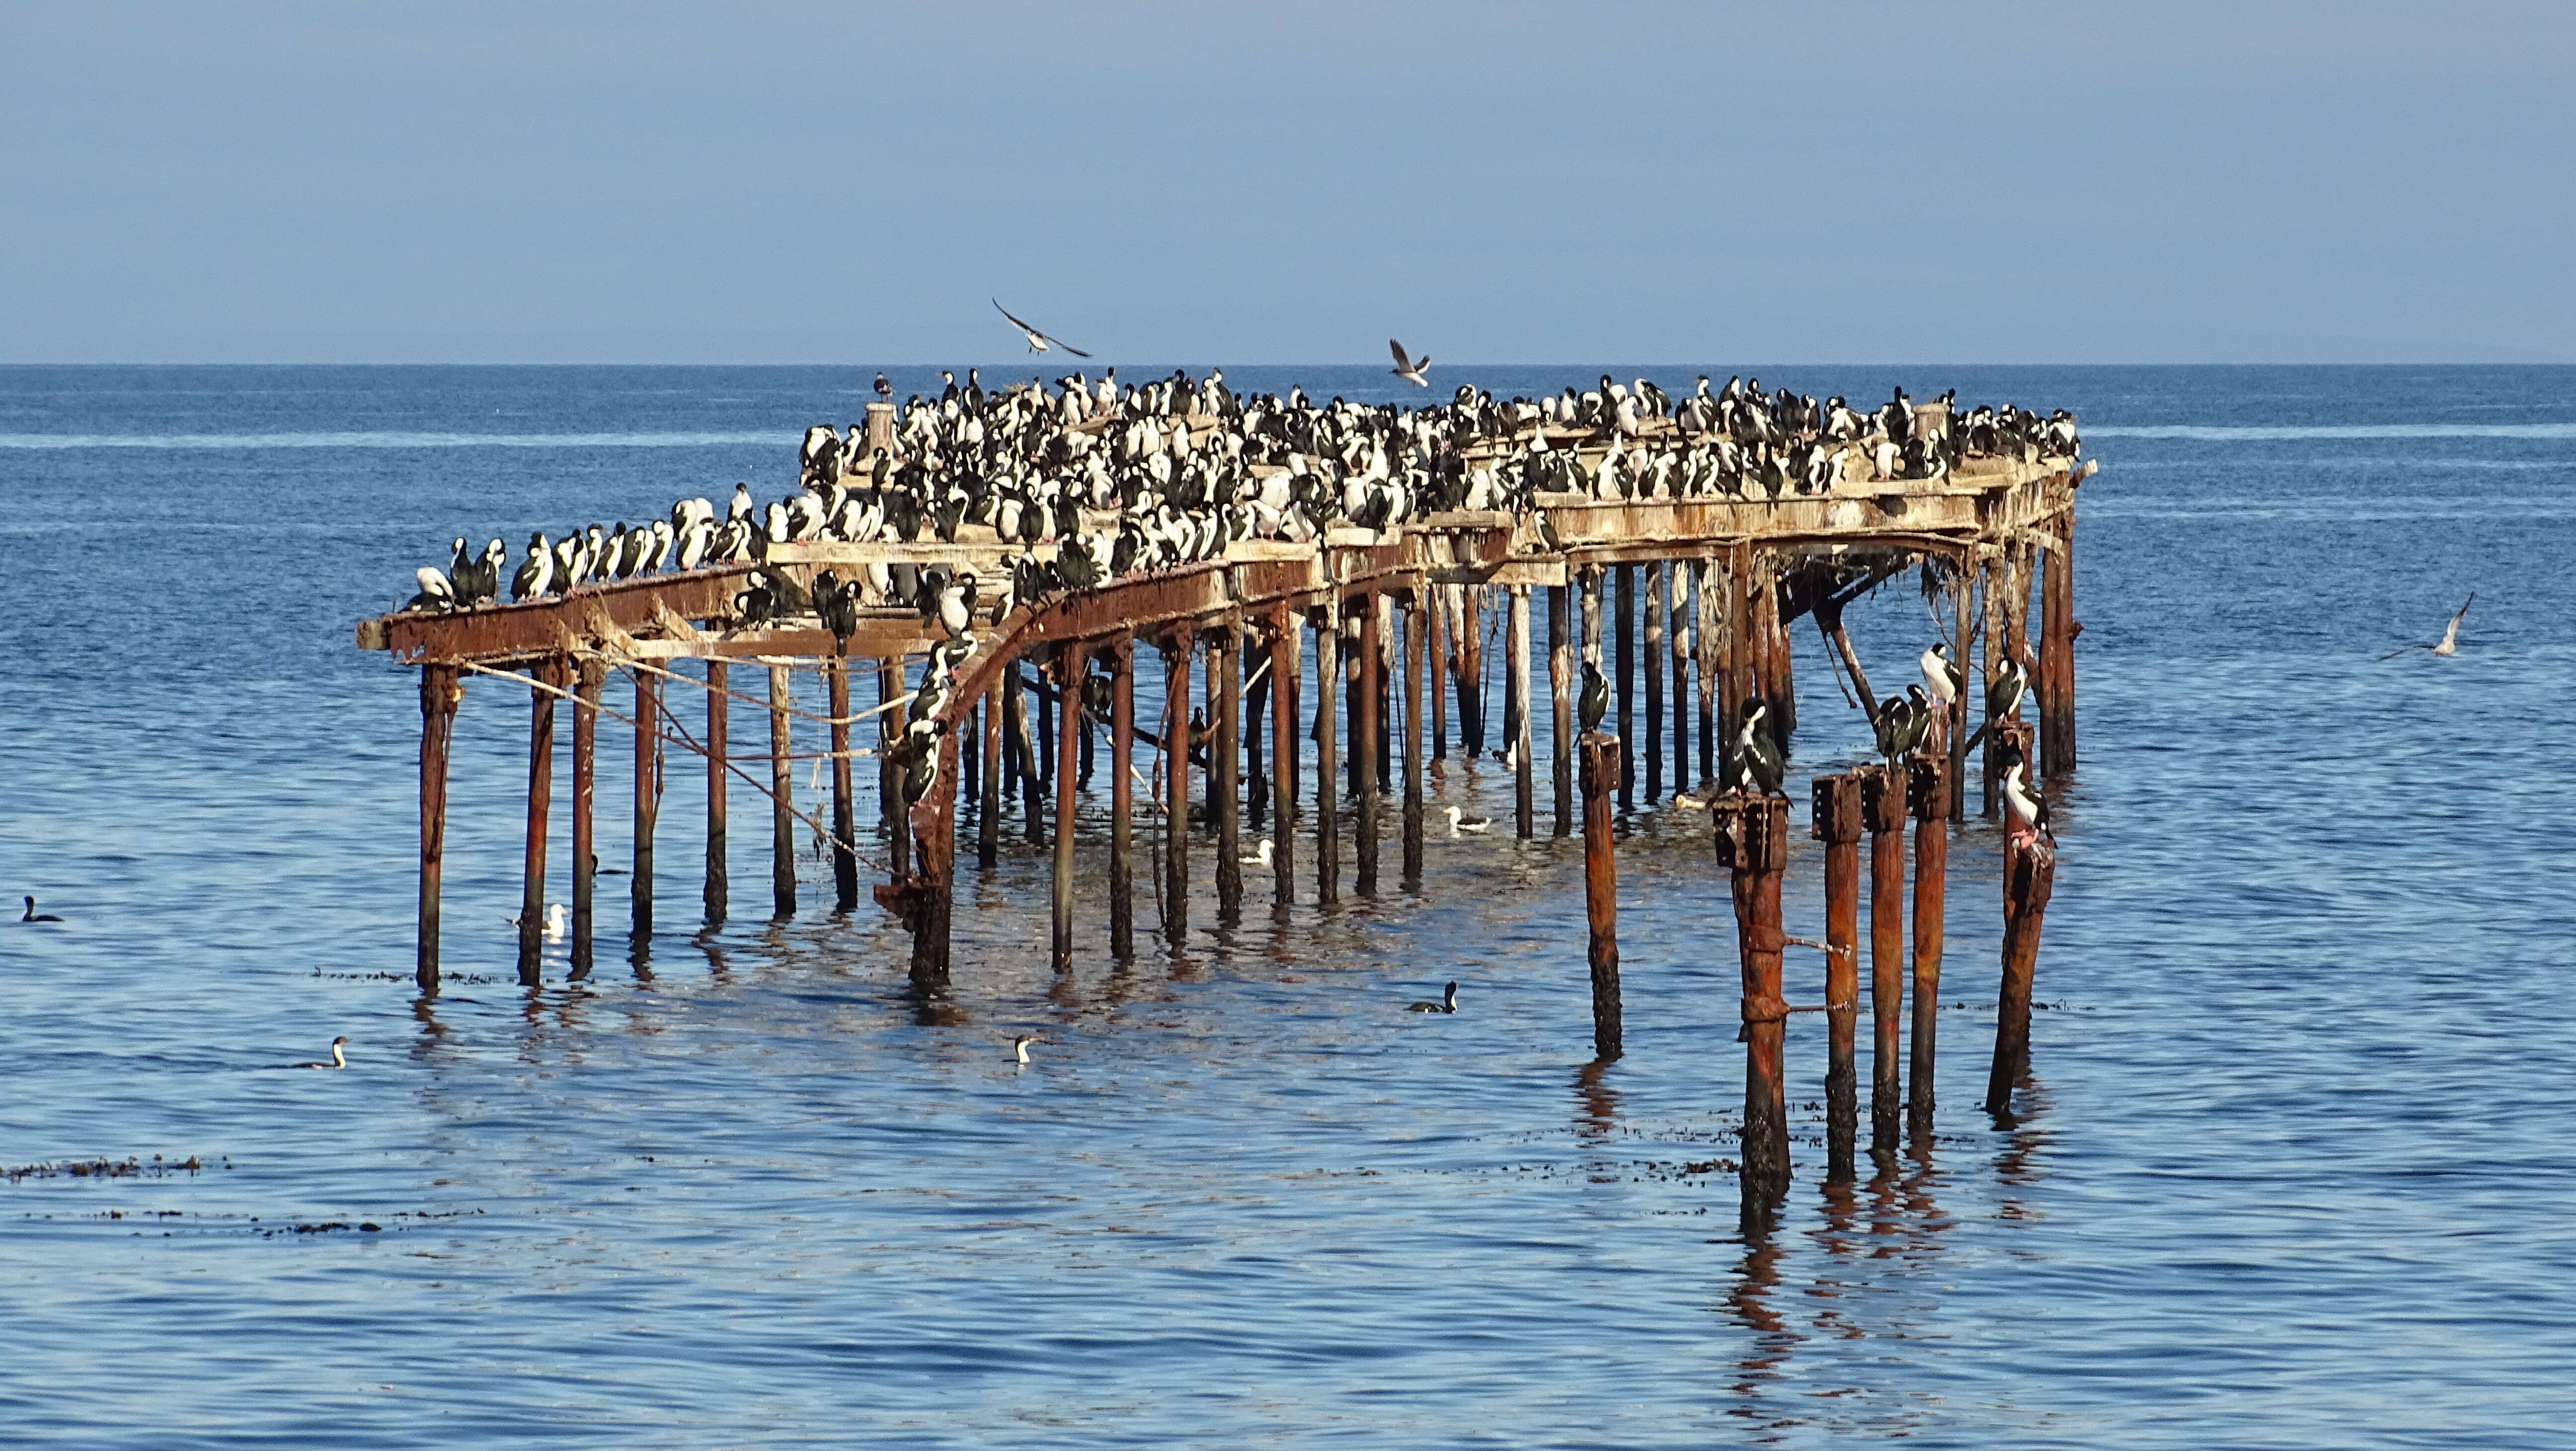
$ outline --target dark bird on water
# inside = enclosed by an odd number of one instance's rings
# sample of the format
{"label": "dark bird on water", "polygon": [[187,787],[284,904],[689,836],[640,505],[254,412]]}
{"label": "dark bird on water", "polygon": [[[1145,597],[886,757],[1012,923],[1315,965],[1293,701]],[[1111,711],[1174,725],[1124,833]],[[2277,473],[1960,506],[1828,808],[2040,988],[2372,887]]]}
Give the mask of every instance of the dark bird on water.
{"label": "dark bird on water", "polygon": [[40,913],[36,911],[36,899],[32,896],[25,896],[25,910],[20,921],[27,923],[60,923],[65,920],[59,916],[48,913]]}
{"label": "dark bird on water", "polygon": [[2456,654],[2459,628],[2475,598],[2473,591],[2460,609],[2451,616],[2442,638],[2438,643],[2409,645],[2379,658],[2383,660],[2392,659],[2414,650],[2427,650],[2435,656],[2448,658]]}
{"label": "dark bird on water", "polygon": [[1457,1010],[1456,1002],[1459,983],[1452,981],[1445,985],[1442,999],[1438,1001],[1416,1000],[1408,1005],[1407,1012],[1454,1014]]}
{"label": "dark bird on water", "polygon": [[1598,729],[1607,711],[1609,692],[1607,680],[1596,664],[1587,659],[1583,664],[1583,674],[1578,706],[1581,729],[1588,733]]}
{"label": "dark bird on water", "polygon": [[333,1038],[330,1046],[331,1060],[327,1062],[311,1061],[290,1065],[298,1069],[345,1069],[347,1065],[343,1050],[350,1040],[346,1035]]}
{"label": "dark bird on water", "polygon": [[1011,314],[994,298],[993,304],[1011,324],[1023,334],[1032,353],[1044,353],[1052,347],[1061,349],[1072,356],[1087,359],[1092,355],[1043,333]]}
{"label": "dark bird on water", "polygon": [[1410,359],[1399,341],[1390,338],[1389,344],[1395,366],[1391,370],[1395,375],[1420,387],[1427,387],[1426,371],[1432,360],[1426,355],[1418,359]]}

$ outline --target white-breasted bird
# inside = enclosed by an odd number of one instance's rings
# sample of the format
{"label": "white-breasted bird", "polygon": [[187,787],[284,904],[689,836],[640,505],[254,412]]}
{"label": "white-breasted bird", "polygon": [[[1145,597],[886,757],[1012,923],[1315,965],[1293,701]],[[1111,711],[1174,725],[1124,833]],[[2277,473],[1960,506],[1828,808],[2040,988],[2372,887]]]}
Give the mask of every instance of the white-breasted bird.
{"label": "white-breasted bird", "polygon": [[1088,358],[1093,355],[1047,335],[1011,314],[999,304],[998,299],[993,299],[993,304],[1012,325],[1023,334],[1032,353],[1044,353],[1052,347],[1058,348],[1075,357]]}
{"label": "white-breasted bird", "polygon": [[1428,355],[1411,360],[1398,340],[1390,339],[1389,344],[1395,366],[1391,370],[1395,375],[1420,387],[1427,387],[1427,380],[1424,375],[1431,361]]}
{"label": "white-breasted bird", "polygon": [[2382,656],[2382,660],[2392,659],[2414,650],[2427,650],[2435,656],[2448,658],[2456,654],[2459,628],[2475,598],[2474,590],[2458,611],[2451,616],[2442,638],[2438,643],[2411,645]]}

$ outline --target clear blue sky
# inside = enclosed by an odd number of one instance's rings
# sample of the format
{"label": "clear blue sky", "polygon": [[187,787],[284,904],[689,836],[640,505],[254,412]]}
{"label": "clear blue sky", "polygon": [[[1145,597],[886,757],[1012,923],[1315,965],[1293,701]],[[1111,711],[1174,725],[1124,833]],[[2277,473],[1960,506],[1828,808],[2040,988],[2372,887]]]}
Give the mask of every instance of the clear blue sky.
{"label": "clear blue sky", "polygon": [[2576,359],[2576,5],[1298,5],[422,4],[0,4],[0,361],[949,361],[1009,355],[987,295],[1105,358],[1310,363],[1375,359],[1390,332],[1438,359],[1465,361],[2495,361]]}

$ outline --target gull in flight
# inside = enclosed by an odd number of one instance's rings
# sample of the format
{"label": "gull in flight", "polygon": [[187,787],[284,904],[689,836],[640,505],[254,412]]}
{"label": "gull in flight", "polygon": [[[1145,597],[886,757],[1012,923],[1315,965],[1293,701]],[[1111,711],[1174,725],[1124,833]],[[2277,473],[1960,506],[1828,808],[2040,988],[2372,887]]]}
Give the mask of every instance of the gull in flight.
{"label": "gull in flight", "polygon": [[2440,657],[2450,657],[2456,654],[2458,630],[2475,597],[2473,592],[2459,610],[2451,616],[2441,640],[2435,644],[2418,644],[2404,647],[2380,658],[2384,661],[2417,649],[2425,649]]}
{"label": "gull in flight", "polygon": [[1395,365],[1391,372],[1419,387],[1427,387],[1427,380],[1424,375],[1431,361],[1427,355],[1417,360],[1410,359],[1399,341],[1390,338],[1390,348]]}
{"label": "gull in flight", "polygon": [[1024,335],[1032,353],[1043,353],[1051,347],[1059,347],[1072,356],[1087,359],[1092,355],[1048,336],[1011,314],[994,299],[993,304],[1010,323]]}

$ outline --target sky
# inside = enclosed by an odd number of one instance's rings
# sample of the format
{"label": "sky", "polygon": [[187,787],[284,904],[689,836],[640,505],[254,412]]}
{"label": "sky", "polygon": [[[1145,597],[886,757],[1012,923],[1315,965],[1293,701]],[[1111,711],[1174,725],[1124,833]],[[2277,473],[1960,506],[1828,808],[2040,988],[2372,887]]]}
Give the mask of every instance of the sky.
{"label": "sky", "polygon": [[546,3],[0,4],[0,362],[949,362],[1007,358],[1015,344],[988,299],[1105,358],[1250,364],[1377,360],[1388,336],[1453,362],[2491,362],[2576,360],[2576,5],[2511,4],[1357,5]]}

